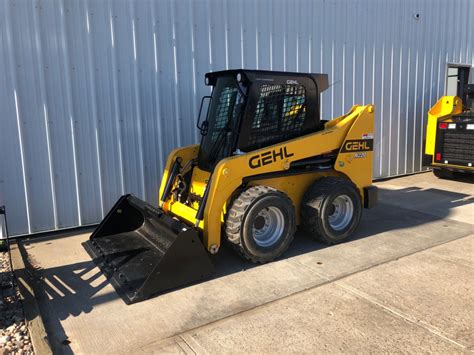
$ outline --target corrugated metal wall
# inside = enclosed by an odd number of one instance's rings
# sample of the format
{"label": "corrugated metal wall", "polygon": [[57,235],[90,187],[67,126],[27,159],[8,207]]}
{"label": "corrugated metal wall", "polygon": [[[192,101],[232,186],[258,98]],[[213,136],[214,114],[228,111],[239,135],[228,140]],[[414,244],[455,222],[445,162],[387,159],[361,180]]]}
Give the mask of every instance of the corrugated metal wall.
{"label": "corrugated metal wall", "polygon": [[473,64],[474,28],[474,2],[470,0],[416,0],[236,1],[203,0],[155,1],[2,0],[0,5],[0,204],[7,204],[11,234],[22,234],[83,225],[99,222],[121,193],[131,192],[154,204],[165,157],[173,147],[197,142],[198,138],[194,125],[201,96],[210,92],[203,84],[204,72],[229,68],[249,68],[328,73],[333,86],[323,95],[323,117],[330,118],[342,114],[356,103],[374,103],[377,107],[377,132],[375,177],[386,177],[420,171],[426,111],[444,91],[446,62]]}

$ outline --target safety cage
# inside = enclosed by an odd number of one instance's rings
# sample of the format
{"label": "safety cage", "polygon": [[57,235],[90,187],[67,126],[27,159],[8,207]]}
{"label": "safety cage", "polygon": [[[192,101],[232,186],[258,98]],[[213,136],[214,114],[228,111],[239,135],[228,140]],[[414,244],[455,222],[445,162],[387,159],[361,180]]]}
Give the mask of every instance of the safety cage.
{"label": "safety cage", "polygon": [[205,125],[206,129],[202,138],[197,165],[210,172],[218,161],[239,151],[247,152],[311,133],[321,129],[319,106],[319,94],[328,87],[327,75],[320,74],[283,73],[270,71],[230,70],[206,74],[206,84],[214,86]]}

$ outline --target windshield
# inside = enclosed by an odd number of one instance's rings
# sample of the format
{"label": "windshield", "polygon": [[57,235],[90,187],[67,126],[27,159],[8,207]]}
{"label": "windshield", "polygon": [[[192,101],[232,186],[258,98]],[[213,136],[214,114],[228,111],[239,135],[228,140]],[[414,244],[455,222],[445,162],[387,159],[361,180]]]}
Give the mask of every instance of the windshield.
{"label": "windshield", "polygon": [[208,116],[208,129],[207,134],[202,137],[198,159],[198,164],[201,169],[211,171],[220,160],[231,155],[236,144],[237,132],[241,114],[244,107],[245,99],[237,85],[237,82],[231,77],[222,77],[217,79],[216,85],[213,91]]}

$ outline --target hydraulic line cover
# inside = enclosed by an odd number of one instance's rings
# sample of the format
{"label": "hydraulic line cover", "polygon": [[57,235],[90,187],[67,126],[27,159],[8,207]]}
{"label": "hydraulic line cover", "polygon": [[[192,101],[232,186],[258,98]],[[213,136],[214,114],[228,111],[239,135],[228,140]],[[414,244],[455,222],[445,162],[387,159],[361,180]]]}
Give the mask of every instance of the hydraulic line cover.
{"label": "hydraulic line cover", "polygon": [[159,293],[202,280],[209,277],[214,272],[214,266],[195,229],[168,215],[132,195],[124,195],[118,201],[90,237],[83,245],[96,264],[110,281],[118,293],[127,304],[139,302]]}

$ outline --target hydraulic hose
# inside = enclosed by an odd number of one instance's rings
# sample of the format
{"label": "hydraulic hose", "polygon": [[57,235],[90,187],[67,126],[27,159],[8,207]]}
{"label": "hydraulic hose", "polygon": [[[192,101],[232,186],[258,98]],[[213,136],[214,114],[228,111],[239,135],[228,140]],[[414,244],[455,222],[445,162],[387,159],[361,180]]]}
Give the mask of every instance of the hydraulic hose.
{"label": "hydraulic hose", "polygon": [[169,195],[171,191],[174,181],[175,180],[180,168],[182,159],[181,157],[177,157],[173,164],[172,168],[165,186],[161,200],[163,202],[165,202]]}

